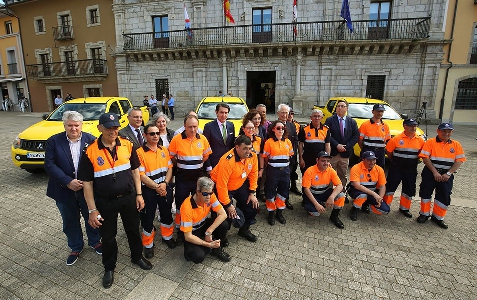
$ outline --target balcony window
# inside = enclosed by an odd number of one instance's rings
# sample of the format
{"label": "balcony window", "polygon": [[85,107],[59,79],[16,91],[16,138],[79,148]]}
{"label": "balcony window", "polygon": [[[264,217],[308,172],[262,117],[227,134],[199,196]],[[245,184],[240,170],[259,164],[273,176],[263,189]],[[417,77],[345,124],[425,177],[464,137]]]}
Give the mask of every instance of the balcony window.
{"label": "balcony window", "polygon": [[252,31],[252,43],[266,43],[272,41],[272,8],[259,8],[257,9],[253,9],[252,24],[253,24]]}
{"label": "balcony window", "polygon": [[44,76],[51,76],[51,67],[50,63],[49,54],[40,54],[41,63],[41,67],[43,75]]}
{"label": "balcony window", "polygon": [[67,15],[61,15],[60,18],[60,31],[59,29],[60,34],[64,37],[68,37],[71,36],[71,19],[69,14]]}
{"label": "balcony window", "polygon": [[470,79],[463,80],[459,82],[458,88],[455,105],[455,109],[477,110],[477,78],[468,78]]}
{"label": "balcony window", "polygon": [[378,99],[383,99],[384,97],[385,83],[386,76],[384,75],[368,75],[367,79],[366,96],[367,98]]}
{"label": "balcony window", "polygon": [[168,20],[168,16],[155,16],[154,18],[153,16],[154,42],[154,48],[168,48],[169,46]]}
{"label": "balcony window", "polygon": [[76,74],[76,64],[74,60],[73,53],[73,51],[65,51],[64,53],[65,57],[66,67],[66,71],[68,75],[72,76]]}
{"label": "balcony window", "polygon": [[91,56],[93,60],[93,69],[94,73],[98,73],[101,74],[104,72],[104,68],[103,61],[101,58],[101,54],[102,50],[101,48],[91,48]]}
{"label": "balcony window", "polygon": [[100,89],[98,88],[88,88],[86,89],[87,91],[88,97],[99,97],[101,96]]}
{"label": "balcony window", "polygon": [[383,2],[374,2],[370,4],[370,20],[372,20],[369,25],[368,32],[368,39],[375,40],[383,39],[387,39],[389,35],[389,21],[391,13],[391,2],[385,1]]}

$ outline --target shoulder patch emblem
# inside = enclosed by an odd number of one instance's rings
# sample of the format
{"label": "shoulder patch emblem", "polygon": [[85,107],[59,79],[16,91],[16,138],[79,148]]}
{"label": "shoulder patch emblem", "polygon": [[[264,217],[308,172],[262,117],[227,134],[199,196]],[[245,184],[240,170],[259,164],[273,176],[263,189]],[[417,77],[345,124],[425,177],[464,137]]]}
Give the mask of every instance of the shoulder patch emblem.
{"label": "shoulder patch emblem", "polygon": [[197,142],[197,146],[198,148],[202,148],[202,144],[199,140],[199,142]]}
{"label": "shoulder patch emblem", "polygon": [[317,175],[315,175],[315,181],[318,181],[319,180],[319,176]]}
{"label": "shoulder patch emblem", "polygon": [[450,148],[449,152],[450,151],[452,153],[456,152],[455,151],[455,149],[454,148]]}
{"label": "shoulder patch emblem", "polygon": [[307,132],[307,137],[311,137],[311,133],[309,132]]}
{"label": "shoulder patch emblem", "polygon": [[231,153],[228,155],[227,155],[226,159],[229,160],[233,157],[233,154]]}
{"label": "shoulder patch emblem", "polygon": [[363,180],[364,179],[364,175],[362,174],[360,174],[360,180]]}
{"label": "shoulder patch emblem", "polygon": [[252,164],[248,164],[248,169],[251,170],[252,168]]}
{"label": "shoulder patch emblem", "polygon": [[383,126],[382,125],[381,129],[384,133],[385,130],[385,127]]}
{"label": "shoulder patch emblem", "polygon": [[161,153],[162,158],[166,158],[166,156],[164,152]]}
{"label": "shoulder patch emblem", "polygon": [[104,166],[104,159],[100,156],[98,156],[97,161],[98,165],[102,166],[103,164]]}
{"label": "shoulder patch emblem", "polygon": [[400,140],[399,143],[400,145],[404,145],[404,141],[402,140]]}

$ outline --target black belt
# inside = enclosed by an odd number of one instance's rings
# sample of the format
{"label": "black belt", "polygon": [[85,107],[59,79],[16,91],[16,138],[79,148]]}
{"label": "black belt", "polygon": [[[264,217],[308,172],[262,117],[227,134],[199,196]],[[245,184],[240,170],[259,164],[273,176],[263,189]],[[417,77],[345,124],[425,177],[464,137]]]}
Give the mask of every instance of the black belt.
{"label": "black belt", "polygon": [[281,170],[280,171],[285,169],[289,167],[290,166],[282,167],[277,167],[269,166],[277,170]]}
{"label": "black belt", "polygon": [[134,191],[130,190],[132,191],[129,191],[124,194],[119,195],[111,197],[110,198],[116,199],[131,195],[131,193]]}

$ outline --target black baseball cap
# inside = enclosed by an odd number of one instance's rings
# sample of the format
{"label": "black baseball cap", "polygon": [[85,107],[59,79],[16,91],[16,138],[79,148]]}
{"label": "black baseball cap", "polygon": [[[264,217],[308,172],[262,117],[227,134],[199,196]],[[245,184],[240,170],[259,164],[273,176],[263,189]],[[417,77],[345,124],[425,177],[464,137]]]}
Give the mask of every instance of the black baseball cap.
{"label": "black baseball cap", "polygon": [[365,151],[361,156],[362,159],[376,159],[375,153],[372,151]]}
{"label": "black baseball cap", "polygon": [[439,130],[453,130],[454,128],[452,124],[451,123],[443,122],[445,123],[441,123],[438,127]]}
{"label": "black baseball cap", "polygon": [[373,111],[385,111],[385,108],[383,104],[375,104],[373,107]]}
{"label": "black baseball cap", "polygon": [[324,157],[332,158],[331,157],[331,156],[328,152],[324,151],[320,151],[317,155],[317,158]]}
{"label": "black baseball cap", "polygon": [[418,125],[418,123],[415,119],[411,118],[410,119],[406,119],[403,121],[403,125],[411,126]]}
{"label": "black baseball cap", "polygon": [[113,113],[105,113],[101,115],[99,119],[99,124],[104,126],[106,128],[116,127],[120,127],[118,114],[117,115]]}

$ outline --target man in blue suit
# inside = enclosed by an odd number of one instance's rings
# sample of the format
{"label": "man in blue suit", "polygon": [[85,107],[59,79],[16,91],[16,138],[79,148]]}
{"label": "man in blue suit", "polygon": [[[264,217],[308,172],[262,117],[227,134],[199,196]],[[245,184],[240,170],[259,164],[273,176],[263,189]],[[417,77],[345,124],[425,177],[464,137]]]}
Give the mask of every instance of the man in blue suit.
{"label": "man in blue suit", "polygon": [[77,260],[84,246],[83,235],[80,220],[80,212],[84,219],[86,231],[88,238],[88,245],[94,249],[98,254],[102,255],[102,246],[98,229],[94,229],[88,224],[89,214],[83,193],[83,183],[76,178],[79,162],[86,144],[90,144],[96,139],[93,135],[82,132],[82,126],[83,116],[79,113],[75,111],[66,111],[63,115],[63,119],[65,131],[52,136],[47,140],[45,158],[45,169],[50,176],[47,189],[47,195],[55,200],[63,221],[63,231],[67,237],[68,245],[72,250],[66,261],[66,265],[73,265]]}
{"label": "man in blue suit", "polygon": [[354,145],[358,142],[359,136],[359,131],[355,120],[346,115],[348,108],[348,104],[346,100],[342,99],[337,101],[336,108],[336,114],[326,119],[325,123],[329,128],[331,139],[330,138],[331,150],[331,158],[330,162],[332,166],[337,172],[343,186],[346,187],[347,181],[347,175],[349,163],[349,158],[352,154]]}
{"label": "man in blue suit", "polygon": [[204,127],[203,135],[206,137],[210,145],[212,152],[205,164],[207,168],[207,171],[209,171],[217,165],[220,159],[223,155],[234,147],[235,135],[234,123],[227,121],[228,115],[230,111],[230,107],[225,103],[218,103],[215,112],[217,117],[214,121],[207,123]]}

